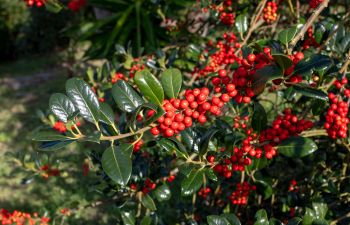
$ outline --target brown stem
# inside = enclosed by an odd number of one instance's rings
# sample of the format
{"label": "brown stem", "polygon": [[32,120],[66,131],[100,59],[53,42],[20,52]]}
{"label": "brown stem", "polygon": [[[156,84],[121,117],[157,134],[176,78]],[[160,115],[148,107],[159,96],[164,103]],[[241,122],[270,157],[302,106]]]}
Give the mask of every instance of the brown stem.
{"label": "brown stem", "polygon": [[305,34],[308,29],[314,22],[318,17],[323,10],[324,9],[328,6],[329,0],[324,0],[313,13],[306,23],[300,31],[293,39],[290,44],[290,49],[293,49],[294,47],[300,39],[304,37]]}

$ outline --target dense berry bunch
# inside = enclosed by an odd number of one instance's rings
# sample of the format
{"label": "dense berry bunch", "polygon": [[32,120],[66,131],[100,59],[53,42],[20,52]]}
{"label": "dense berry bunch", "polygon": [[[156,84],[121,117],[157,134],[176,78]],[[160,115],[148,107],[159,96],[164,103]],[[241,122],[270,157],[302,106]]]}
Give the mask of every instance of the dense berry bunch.
{"label": "dense berry bunch", "polygon": [[198,193],[199,196],[205,199],[206,198],[208,194],[210,194],[212,190],[208,187],[204,188],[201,188]]}
{"label": "dense berry bunch", "polygon": [[235,16],[232,9],[231,4],[232,6],[232,0],[224,0],[223,5],[220,7],[218,7],[218,10],[221,23],[225,24],[226,25],[231,26],[233,25],[235,20],[234,21]]}
{"label": "dense berry bunch", "polygon": [[[217,71],[221,68],[231,65],[238,61],[239,61],[239,57],[236,56],[235,53],[241,46],[236,40],[235,34],[231,33],[224,33],[222,40],[219,40],[215,43],[209,42],[206,49],[203,54],[202,58],[206,58],[203,56],[207,56],[207,59],[202,60],[208,64],[202,68],[197,68],[193,71],[193,75],[205,76],[209,74]],[[210,52],[216,50],[213,54],[207,54]]]}
{"label": "dense berry bunch", "polygon": [[2,225],[22,225],[26,224],[35,225],[48,225],[50,219],[44,216],[40,218],[37,213],[30,214],[30,213],[21,212],[16,210],[12,212],[12,213],[4,209],[0,209],[0,221]]}
{"label": "dense berry bunch", "polygon": [[134,144],[133,149],[133,153],[135,153],[139,152],[141,148],[144,143],[144,141],[142,140],[140,140]]}
{"label": "dense berry bunch", "polygon": [[46,1],[47,0],[24,0],[29,7],[35,6],[40,7],[44,6],[44,5]]}
{"label": "dense berry bunch", "polygon": [[307,49],[311,47],[318,47],[320,46],[317,42],[314,36],[313,32],[313,28],[311,27],[309,27],[307,31],[307,37],[306,37],[304,42],[303,43],[303,49]]}
{"label": "dense berry bunch", "polygon": [[326,114],[326,121],[324,125],[324,127],[327,131],[328,135],[333,139],[340,138],[346,138],[348,135],[348,128],[349,120],[348,115],[349,103],[345,102],[340,99],[335,95],[331,93],[330,92],[329,97],[329,98],[332,104],[330,106]]}
{"label": "dense berry bunch", "polygon": [[80,10],[80,9],[86,5],[86,0],[72,0],[67,4],[69,5],[67,5],[70,10],[74,12],[76,12]]}
{"label": "dense berry bunch", "polygon": [[310,0],[309,2],[310,8],[315,8],[324,1],[322,0]]}
{"label": "dense berry bunch", "polygon": [[60,170],[56,168],[52,168],[50,164],[46,164],[46,165],[41,166],[40,171],[41,171],[41,175],[44,179],[48,179],[51,176],[60,176]]}
{"label": "dense berry bunch", "polygon": [[306,130],[313,128],[313,123],[310,121],[302,119],[298,119],[298,117],[294,114],[292,114],[292,109],[288,108],[284,110],[283,115],[279,115],[273,122],[271,127],[261,132],[259,139],[259,142],[263,144],[263,148],[265,152],[265,157],[269,159],[273,158],[277,153],[274,147],[280,143],[284,140],[292,136],[295,136]]}
{"label": "dense berry bunch", "polygon": [[267,23],[271,23],[275,21],[277,18],[277,12],[278,6],[277,8],[277,3],[273,1],[268,1],[264,9],[263,10],[263,14],[264,12],[263,18]]}
{"label": "dense berry bunch", "polygon": [[67,130],[66,125],[61,121],[56,121],[53,127],[53,129],[54,129],[61,133],[65,133]]}
{"label": "dense berry bunch", "polygon": [[242,184],[238,183],[236,186],[236,190],[235,191],[231,193],[230,197],[229,197],[233,205],[246,205],[248,202],[248,198],[251,191],[255,191],[256,190],[256,186],[255,185],[251,185],[247,182],[245,182]]}
{"label": "dense berry bunch", "polygon": [[297,184],[297,181],[293,179],[294,180],[291,180],[288,190],[290,192],[296,192],[300,189],[299,188]]}

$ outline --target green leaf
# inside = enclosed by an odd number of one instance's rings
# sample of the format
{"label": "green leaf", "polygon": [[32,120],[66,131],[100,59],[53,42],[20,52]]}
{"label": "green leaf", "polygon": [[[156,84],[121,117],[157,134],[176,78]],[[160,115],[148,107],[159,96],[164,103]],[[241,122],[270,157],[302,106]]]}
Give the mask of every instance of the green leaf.
{"label": "green leaf", "polygon": [[324,219],[326,215],[328,209],[327,204],[323,203],[313,202],[312,204],[314,212],[315,212],[316,219]]}
{"label": "green leaf", "polygon": [[141,202],[143,206],[152,211],[155,211],[156,209],[156,208],[155,204],[153,200],[148,194],[146,194],[142,195],[142,197]]}
{"label": "green leaf", "polygon": [[254,107],[254,111],[252,117],[252,127],[255,131],[260,132],[265,129],[266,129],[267,125],[267,116],[266,112],[264,108],[260,103],[256,102],[255,101]]}
{"label": "green leaf", "polygon": [[311,225],[313,220],[315,217],[315,213],[312,209],[308,208],[306,208],[306,211],[303,217],[302,224],[303,225]]}
{"label": "green leaf", "polygon": [[205,169],[205,173],[208,178],[213,181],[217,182],[218,180],[217,176],[216,176],[214,171],[212,170],[214,169],[208,168],[210,169]]}
{"label": "green leaf", "polygon": [[35,133],[32,138],[33,141],[63,141],[75,139],[72,137],[68,137],[66,136],[53,131],[41,131],[36,133]]}
{"label": "green leaf", "polygon": [[281,78],[283,75],[282,71],[278,66],[274,65],[269,65],[255,71],[257,72],[253,75],[253,81],[252,88],[255,94],[260,94],[264,89],[267,82],[278,78]]}
{"label": "green leaf", "polygon": [[271,218],[269,222],[269,225],[284,225],[282,222],[274,218]]}
{"label": "green leaf", "polygon": [[42,142],[40,146],[39,145],[39,150],[42,151],[55,151],[65,147],[70,144],[74,142],[73,140],[68,140],[64,141],[54,141]]}
{"label": "green leaf", "polygon": [[189,156],[184,145],[179,141],[175,138],[174,137],[170,138],[167,139],[171,140],[177,147],[175,150],[178,157],[181,157],[179,156],[186,158],[190,157]]}
{"label": "green leaf", "polygon": [[100,103],[100,121],[109,125],[113,125],[114,124],[115,116],[112,108],[106,103]]}
{"label": "green leaf", "polygon": [[124,225],[135,225],[135,218],[134,213],[130,212],[123,211],[122,210],[121,215]]}
{"label": "green leaf", "polygon": [[171,153],[177,149],[177,148],[176,144],[172,141],[166,138],[162,138],[162,139],[158,141],[158,144],[167,152]]}
{"label": "green leaf", "polygon": [[263,195],[264,199],[265,200],[271,197],[273,193],[272,185],[267,182],[263,180],[256,180],[256,182],[255,182],[257,185],[257,190]]}
{"label": "green leaf", "polygon": [[240,14],[235,20],[235,25],[238,31],[241,35],[247,31],[248,27],[248,16],[245,12],[244,14]]}
{"label": "green leaf", "polygon": [[294,91],[303,95],[309,97],[322,100],[324,101],[328,101],[328,95],[324,92],[320,90],[304,85],[300,84],[297,84],[292,86]]}
{"label": "green leaf", "polygon": [[134,80],[136,84],[145,97],[154,103],[161,106],[163,102],[164,98],[164,92],[163,88],[161,84],[156,77],[147,70],[142,70],[144,71],[138,71],[135,75]]}
{"label": "green leaf", "polygon": [[196,153],[199,153],[199,150],[200,138],[197,133],[193,129],[189,128],[190,129],[185,129],[185,130],[181,132],[181,139],[184,144],[192,151]]}
{"label": "green leaf", "polygon": [[312,221],[312,225],[329,225],[329,223],[324,219],[316,219]]}
{"label": "green leaf", "polygon": [[110,178],[117,183],[124,186],[127,184],[130,178],[132,170],[132,163],[130,157],[125,154],[124,152],[119,149],[114,147],[113,145],[106,150],[104,152],[101,160],[103,169]]}
{"label": "green leaf", "polygon": [[171,197],[171,192],[167,184],[163,184],[163,185],[158,187],[154,192],[155,195],[158,201],[166,201],[170,199]]}
{"label": "green leaf", "polygon": [[278,35],[278,40],[285,45],[286,45],[293,39],[297,32],[297,27],[291,27],[293,28],[286,29],[281,31]]}
{"label": "green leaf", "polygon": [[75,106],[79,109],[80,113],[81,116],[88,121],[96,124],[99,119],[100,109],[98,100],[95,94],[92,90],[90,86],[84,81],[78,78],[70,78],[66,83],[66,91],[68,96],[73,102]]}
{"label": "green leaf", "polygon": [[112,94],[115,101],[118,107],[122,110],[126,112],[132,112],[138,107],[144,103],[144,101],[139,95],[126,81],[120,80],[115,84],[113,85],[112,90]]}
{"label": "green leaf", "polygon": [[256,223],[255,221],[254,225],[269,225],[269,223],[266,211],[264,209],[260,209],[262,210],[257,211],[255,215],[255,217]]}
{"label": "green leaf", "polygon": [[187,177],[182,181],[181,186],[181,194],[184,196],[188,196],[193,194],[202,186],[203,182],[203,170],[192,170],[188,177]]}
{"label": "green leaf", "polygon": [[57,118],[61,121],[65,123],[67,123],[69,118],[75,113],[76,109],[74,105],[70,99],[65,95],[60,93],[54,93],[50,98],[49,103],[49,107],[50,109]]}
{"label": "green leaf", "polygon": [[221,217],[225,218],[229,223],[231,225],[241,225],[241,223],[235,214],[229,213],[224,213],[226,214],[222,214]]}
{"label": "green leaf", "polygon": [[279,65],[283,72],[283,74],[285,70],[289,68],[293,65],[293,61],[287,56],[282,54],[273,54],[272,56],[275,62]]}
{"label": "green leaf", "polygon": [[311,56],[311,57],[303,59],[296,64],[293,74],[297,74],[305,76],[307,76],[311,75],[314,71],[319,70],[324,70],[328,69],[332,66],[333,62],[331,58],[327,56],[318,54],[315,54]]}
{"label": "green leaf", "polygon": [[230,223],[227,219],[220,216],[214,215],[210,215],[212,216],[207,216],[207,221],[209,225],[230,225]]}
{"label": "green leaf", "polygon": [[200,155],[204,155],[208,150],[209,144],[212,139],[216,134],[220,132],[220,129],[216,128],[210,128],[200,139],[200,145],[199,149]]}
{"label": "green leaf", "polygon": [[45,5],[45,8],[49,11],[53,13],[59,13],[63,8],[62,4],[59,1],[55,0],[47,0],[44,5]]}
{"label": "green leaf", "polygon": [[92,134],[87,135],[82,138],[81,138],[77,141],[82,142],[91,142],[100,143],[101,136],[101,132],[99,131],[97,132],[96,132]]}
{"label": "green leaf", "polygon": [[323,36],[326,32],[326,28],[323,24],[319,23],[318,22],[315,26],[315,30],[314,34],[316,42],[319,44],[322,42],[323,38]]}
{"label": "green leaf", "polygon": [[147,216],[143,217],[143,218],[140,223],[140,225],[151,225],[152,221],[152,218],[150,216]]}
{"label": "green leaf", "polygon": [[317,146],[311,139],[298,136],[293,136],[283,141],[277,146],[278,150],[279,153],[285,156],[294,158],[297,157],[303,157],[308,155],[311,154],[317,150]]}
{"label": "green leaf", "polygon": [[165,92],[166,96],[170,98],[176,98],[180,92],[182,84],[182,75],[179,69],[167,69],[162,73],[161,78],[161,82]]}
{"label": "green leaf", "polygon": [[125,143],[118,145],[116,148],[121,151],[124,152],[125,155],[130,157],[131,158],[133,151],[133,145],[130,143]]}
{"label": "green leaf", "polygon": [[302,219],[298,217],[295,217],[289,220],[287,225],[299,225],[302,221]]}

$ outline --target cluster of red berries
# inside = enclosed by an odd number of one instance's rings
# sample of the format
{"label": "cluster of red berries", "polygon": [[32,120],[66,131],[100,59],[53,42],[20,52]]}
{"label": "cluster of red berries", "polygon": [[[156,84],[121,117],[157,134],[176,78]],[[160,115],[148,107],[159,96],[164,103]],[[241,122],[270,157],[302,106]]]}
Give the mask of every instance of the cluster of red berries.
{"label": "cluster of red berries", "polygon": [[142,140],[140,140],[134,144],[133,149],[133,153],[135,153],[139,152],[141,148],[144,143],[144,141]]}
{"label": "cluster of red berries", "polygon": [[273,122],[271,127],[261,132],[259,139],[260,144],[264,144],[262,148],[263,148],[265,152],[265,156],[267,159],[271,159],[278,153],[274,147],[280,143],[284,140],[292,136],[295,136],[306,130],[313,128],[313,124],[311,121],[302,119],[299,120],[295,114],[292,114],[292,110],[290,108],[286,108],[283,112],[284,115],[278,115],[276,119]]}
{"label": "cluster of red berries", "polygon": [[82,170],[83,176],[88,176],[88,175],[90,172],[90,168],[88,163],[84,162],[82,165]]}
{"label": "cluster of red berries", "polygon": [[142,191],[145,195],[146,194],[148,193],[156,188],[156,183],[152,182],[149,178],[147,178],[144,184],[144,188],[143,186]]}
{"label": "cluster of red berries", "polygon": [[313,33],[313,28],[311,27],[309,27],[307,31],[307,37],[306,37],[304,42],[303,43],[303,49],[307,49],[311,47],[311,46],[315,47],[319,47],[321,45],[317,43]]}
{"label": "cluster of red berries", "polygon": [[2,225],[22,225],[26,224],[35,225],[33,224],[40,225],[48,225],[50,218],[43,216],[44,217],[39,217],[37,213],[30,214],[30,213],[21,212],[16,210],[12,212],[8,212],[10,211],[4,209],[0,209],[0,221]]}
{"label": "cluster of red berries", "polygon": [[51,176],[60,176],[60,170],[56,168],[52,168],[51,165],[47,164],[44,165],[40,167],[40,171],[42,172],[41,175],[44,179],[48,179]]}
{"label": "cluster of red berries", "polygon": [[235,16],[232,9],[231,4],[232,6],[232,0],[224,0],[223,5],[219,7],[218,7],[217,11],[218,10],[221,23],[226,24],[224,25],[232,26],[234,23]]}
{"label": "cluster of red berries", "polygon": [[27,6],[31,7],[36,6],[36,7],[40,7],[44,6],[44,5],[46,1],[47,0],[23,0],[26,2]]}
{"label": "cluster of red berries", "polygon": [[198,193],[199,196],[205,199],[206,198],[208,194],[210,194],[212,190],[208,187],[204,188],[201,188]]}
{"label": "cluster of red berries", "polygon": [[145,69],[145,65],[140,63],[138,63],[138,59],[134,59],[137,64],[132,65],[132,66],[129,72],[129,77],[132,78],[135,76],[136,72],[141,71]]}
{"label": "cluster of red berries", "polygon": [[61,133],[65,133],[67,130],[66,125],[61,121],[56,121],[53,127],[53,129],[54,129]]}
{"label": "cluster of red berries", "polygon": [[[284,74],[284,78],[286,83],[286,86],[291,86],[289,85],[294,84],[302,82],[303,80],[302,76],[297,74],[292,75],[294,71],[294,69],[297,63],[303,59],[304,59],[304,54],[301,52],[297,52],[293,55],[289,55],[288,57],[292,60],[293,63],[292,66],[291,66],[285,70]],[[283,79],[276,79],[272,82],[276,85],[278,85],[282,83],[283,81]]]}
{"label": "cluster of red berries", "polygon": [[67,5],[70,10],[74,12],[76,12],[80,10],[80,9],[86,5],[86,0],[72,0],[67,4],[69,5]]}
{"label": "cluster of red berries", "polygon": [[256,190],[256,186],[255,185],[251,185],[247,182],[245,182],[242,184],[238,183],[236,186],[236,190],[235,191],[231,193],[230,197],[229,197],[233,205],[246,205],[248,202],[248,197],[251,191],[255,191]]}
{"label": "cluster of red berries", "polygon": [[294,178],[293,180],[291,180],[288,190],[290,192],[297,192],[299,189],[298,185],[297,187],[297,182]]}
{"label": "cluster of red berries", "polygon": [[337,96],[332,93],[329,93],[329,98],[332,104],[330,106],[326,114],[325,119],[326,117],[326,122],[324,123],[324,127],[327,131],[328,135],[333,139],[342,138],[346,138],[348,135],[348,128],[349,120],[348,115],[349,105],[347,102],[343,101]]}
{"label": "cluster of red berries", "polygon": [[62,208],[61,210],[60,208],[60,213],[64,216],[70,216],[71,214],[71,210],[68,208]]}
{"label": "cluster of red berries", "polygon": [[[236,50],[242,46],[237,42],[235,34],[231,33],[223,33],[223,40],[218,40],[215,44],[211,40],[207,45],[207,47],[201,57],[201,60],[207,64],[203,68],[199,69],[201,68],[196,67],[193,72],[193,76],[198,76],[196,75],[205,76],[209,74],[213,73],[224,67],[228,66],[240,61],[239,57],[235,55]],[[213,54],[208,54],[211,50],[215,50]]]}
{"label": "cluster of red berries", "polygon": [[118,73],[115,73],[113,77],[111,79],[111,83],[114,84],[119,80],[126,80],[127,82],[128,78],[126,77],[121,73],[117,72]]}
{"label": "cluster of red berries", "polygon": [[310,8],[315,8],[324,1],[322,0],[310,0],[309,2]]}
{"label": "cluster of red berries", "polygon": [[268,1],[264,9],[263,10],[264,16],[263,14],[263,19],[264,19],[266,23],[271,23],[275,21],[276,21],[277,17],[277,11],[278,7],[276,2],[272,1]]}

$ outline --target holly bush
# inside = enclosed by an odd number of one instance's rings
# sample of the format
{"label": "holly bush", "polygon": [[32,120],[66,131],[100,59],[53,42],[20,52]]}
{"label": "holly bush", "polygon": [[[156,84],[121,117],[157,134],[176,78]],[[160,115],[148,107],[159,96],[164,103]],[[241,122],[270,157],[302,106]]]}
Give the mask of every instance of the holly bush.
{"label": "holly bush", "polygon": [[[83,73],[67,80],[64,93],[55,93],[50,97],[48,114],[43,116],[44,125],[33,134],[39,153],[50,157],[70,145],[81,146],[75,150],[88,149],[89,163],[84,166],[85,174],[94,173],[94,177],[84,182],[100,196],[84,206],[69,207],[73,214],[80,208],[105,205],[112,212],[114,224],[247,224],[262,225],[283,224],[294,225],[349,224],[350,179],[348,166],[350,160],[349,117],[348,113],[350,93],[348,82],[348,68],[350,61],[349,7],[345,1],[316,0],[304,1],[260,1],[204,0],[182,5],[185,12],[165,1],[95,1],[90,2],[71,0],[82,7],[111,7],[106,20],[96,20],[85,41],[96,35],[104,38],[96,42],[91,39],[91,47],[95,52],[89,58],[105,58],[103,66],[89,68]],[[47,164],[38,164],[34,170],[44,172],[46,177],[59,176],[59,172]],[[159,44],[148,46],[148,35],[163,27],[164,41],[154,35]],[[58,1],[28,0],[38,6],[49,4],[59,11],[66,6]],[[105,32],[107,21],[116,23],[112,33]],[[126,46],[117,37],[123,34],[130,44]],[[143,55],[141,49],[142,45],[148,49]],[[127,8],[117,9],[119,3]],[[61,161],[70,161],[69,156]]]}

